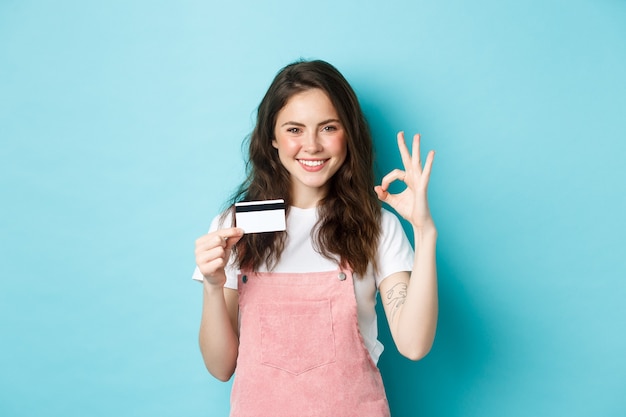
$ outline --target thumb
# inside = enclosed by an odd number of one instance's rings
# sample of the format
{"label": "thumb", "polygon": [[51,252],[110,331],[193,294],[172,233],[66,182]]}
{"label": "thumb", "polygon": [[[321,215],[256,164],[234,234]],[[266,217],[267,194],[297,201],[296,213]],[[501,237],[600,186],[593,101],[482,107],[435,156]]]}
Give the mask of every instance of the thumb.
{"label": "thumb", "polygon": [[378,199],[384,202],[386,201],[389,195],[389,193],[385,190],[384,190],[382,186],[379,185],[374,187],[374,190],[377,195]]}
{"label": "thumb", "polygon": [[395,208],[399,198],[397,194],[393,194],[382,188],[382,186],[376,186],[375,189],[377,195],[379,199],[380,200],[385,203],[389,204],[390,206]]}
{"label": "thumb", "polygon": [[228,230],[228,232],[223,237],[226,241],[226,245],[225,250],[229,250],[238,243],[239,240],[243,237],[244,233],[243,229],[237,228],[232,228]]}

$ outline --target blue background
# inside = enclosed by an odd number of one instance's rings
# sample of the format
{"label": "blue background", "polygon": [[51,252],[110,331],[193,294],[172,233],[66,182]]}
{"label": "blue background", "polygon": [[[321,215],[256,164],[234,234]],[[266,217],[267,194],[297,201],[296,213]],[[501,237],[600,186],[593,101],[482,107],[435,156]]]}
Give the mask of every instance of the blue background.
{"label": "blue background", "polygon": [[438,151],[430,189],[431,206],[439,229],[440,321],[435,345],[429,357],[416,364],[400,357],[382,328],[387,349],[380,362],[394,416],[626,416],[626,238],[626,167],[626,2],[620,0],[440,1],[341,1],[293,2],[111,1],[105,2],[0,0],[0,231],[0,416],[226,416],[230,386],[211,379],[204,369],[196,342],[203,289],[189,278],[194,267],[193,244],[243,176],[241,141],[253,127],[255,109],[278,68],[300,57],[325,59],[339,67],[357,91],[375,134],[379,175],[399,165],[395,131],[422,132],[424,147]]}

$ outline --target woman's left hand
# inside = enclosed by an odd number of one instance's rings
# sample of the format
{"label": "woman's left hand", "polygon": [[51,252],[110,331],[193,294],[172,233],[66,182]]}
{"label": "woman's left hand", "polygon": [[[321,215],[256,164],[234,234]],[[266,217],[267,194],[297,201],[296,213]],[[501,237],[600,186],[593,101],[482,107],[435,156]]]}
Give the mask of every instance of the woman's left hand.
{"label": "woman's left hand", "polygon": [[[405,141],[404,132],[398,132],[397,139],[402,161],[404,166],[404,170],[396,169],[387,174],[382,180],[381,185],[375,186],[374,189],[380,200],[388,204],[404,218],[412,224],[414,228],[421,229],[434,224],[430,212],[427,199],[427,190],[434,157],[434,151],[429,152],[423,168],[420,157],[420,135],[416,134],[413,138],[412,154],[410,154]],[[388,192],[389,185],[395,181],[403,181],[407,187],[403,192],[396,194],[392,194]]]}

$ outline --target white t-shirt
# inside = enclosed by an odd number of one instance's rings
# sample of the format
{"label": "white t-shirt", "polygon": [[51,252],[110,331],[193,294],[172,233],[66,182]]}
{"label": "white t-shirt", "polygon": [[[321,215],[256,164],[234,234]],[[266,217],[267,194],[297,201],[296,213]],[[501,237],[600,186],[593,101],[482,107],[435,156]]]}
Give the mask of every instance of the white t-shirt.
{"label": "white t-shirt", "polygon": [[[375,364],[384,348],[378,340],[377,318],[375,309],[377,288],[385,278],[397,272],[413,270],[414,252],[397,217],[383,208],[381,219],[381,233],[378,249],[378,274],[369,266],[365,275],[361,277],[355,274],[354,283],[358,314],[359,327],[366,346]],[[273,272],[323,272],[337,269],[339,261],[332,261],[322,256],[315,250],[311,232],[317,220],[317,208],[303,209],[291,207],[286,221],[288,234],[281,257]],[[225,269],[227,279],[225,287],[237,290],[237,277],[239,272],[232,260]],[[219,215],[212,221],[210,232],[219,228]],[[197,266],[192,278],[200,282],[203,278]],[[230,227],[231,221],[228,215],[221,228]],[[258,272],[268,272],[264,265]]]}

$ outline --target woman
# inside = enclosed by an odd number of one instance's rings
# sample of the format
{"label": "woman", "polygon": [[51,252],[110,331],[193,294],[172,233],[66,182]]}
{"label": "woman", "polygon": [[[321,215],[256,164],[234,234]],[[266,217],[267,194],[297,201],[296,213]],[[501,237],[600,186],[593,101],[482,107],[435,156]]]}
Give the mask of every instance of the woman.
{"label": "woman", "polygon": [[[226,382],[236,370],[231,399],[231,416],[385,416],[390,414],[380,375],[375,365],[383,348],[377,339],[375,304],[376,290],[380,292],[393,339],[400,353],[415,361],[426,355],[433,344],[437,319],[437,287],[435,255],[437,232],[427,204],[427,187],[435,153],[430,152],[422,169],[419,153],[419,134],[413,138],[412,154],[408,151],[402,131],[397,136],[404,169],[387,173],[380,185],[374,186],[372,138],[356,96],[344,77],[332,66],[322,60],[292,63],[278,73],[259,106],[256,126],[249,140],[248,177],[231,202],[284,199],[287,207],[287,232],[248,234],[234,226],[233,209],[213,221],[210,232],[196,240],[196,270],[193,278],[203,281],[204,297],[199,339],[205,365],[212,375]],[[411,248],[396,216],[381,208],[379,200],[387,203],[414,227],[415,251]],[[388,192],[390,183],[402,180],[408,188],[396,195]]]}

